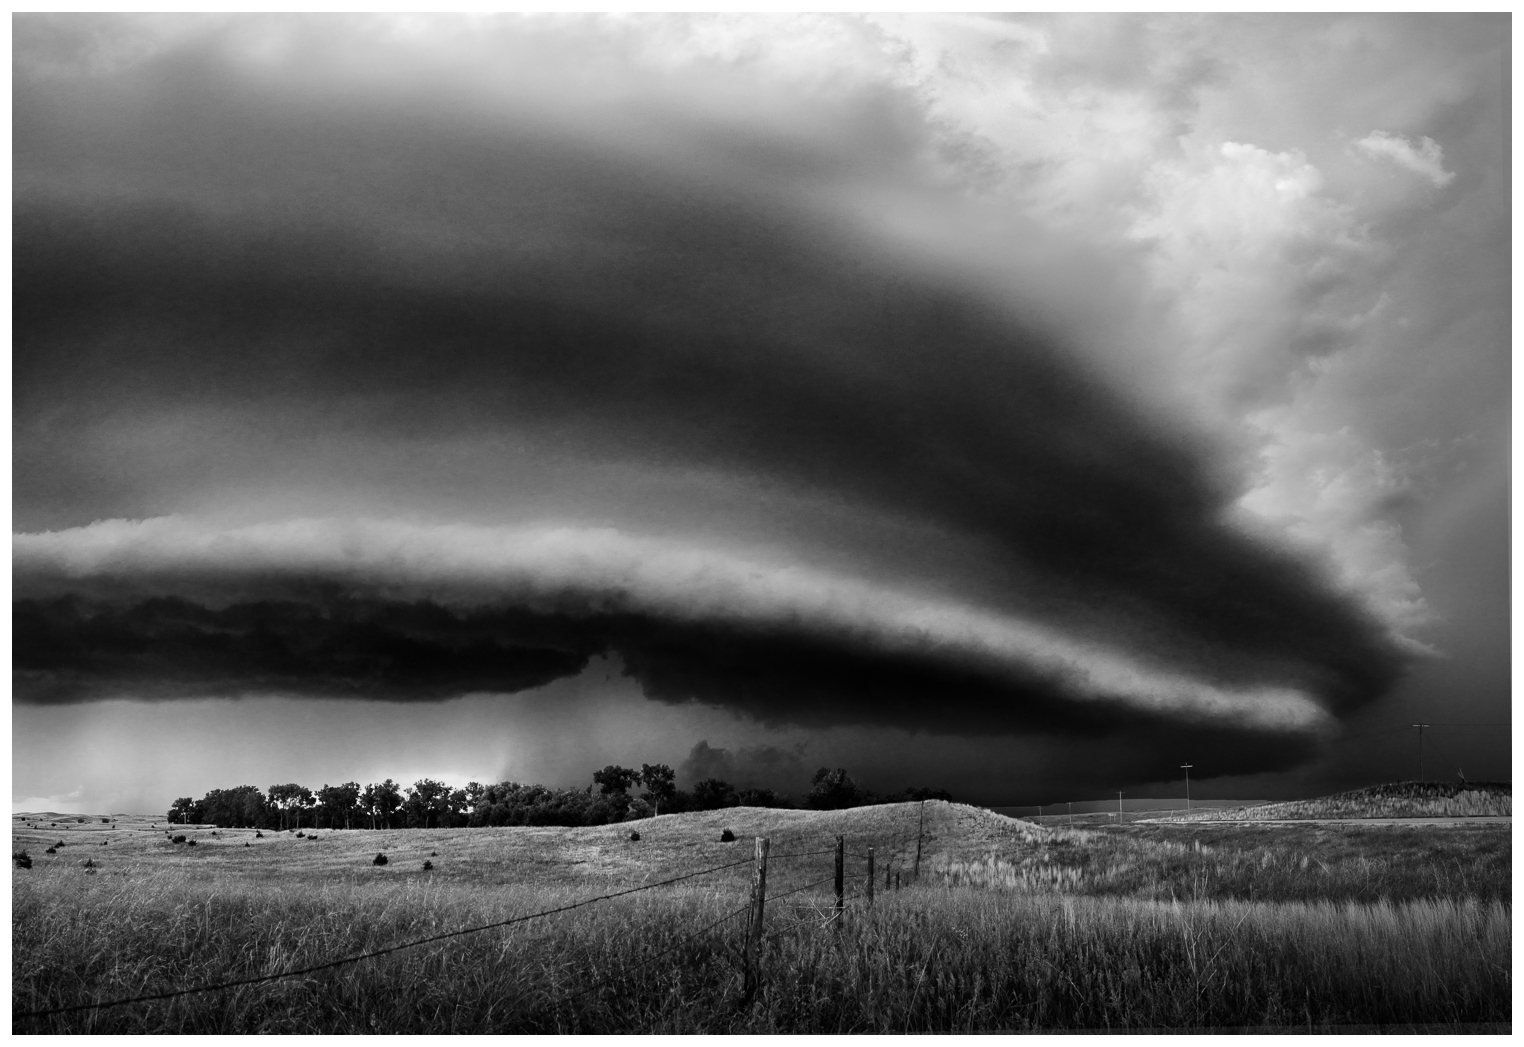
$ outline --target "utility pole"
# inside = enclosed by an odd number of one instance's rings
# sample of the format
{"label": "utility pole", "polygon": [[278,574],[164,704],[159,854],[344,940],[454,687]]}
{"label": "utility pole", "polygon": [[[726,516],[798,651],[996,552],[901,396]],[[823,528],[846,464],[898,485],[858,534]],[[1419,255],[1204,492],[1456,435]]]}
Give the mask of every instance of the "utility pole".
{"label": "utility pole", "polygon": [[1067,802],[1068,812],[1068,819],[1070,828],[1073,829],[1073,824],[1072,802]]}
{"label": "utility pole", "polygon": [[1189,770],[1194,766],[1188,763],[1180,766],[1185,770],[1185,784],[1187,807],[1188,814],[1190,813],[1191,805],[1189,790]]}
{"label": "utility pole", "polygon": [[1123,802],[1123,791],[1119,790],[1118,793],[1118,814],[1119,820],[1118,824],[1120,825],[1124,824]]}
{"label": "utility pole", "polygon": [[1419,775],[1419,781],[1424,781],[1423,764],[1422,733],[1425,728],[1432,725],[1426,724],[1412,724],[1412,726],[1418,729]]}

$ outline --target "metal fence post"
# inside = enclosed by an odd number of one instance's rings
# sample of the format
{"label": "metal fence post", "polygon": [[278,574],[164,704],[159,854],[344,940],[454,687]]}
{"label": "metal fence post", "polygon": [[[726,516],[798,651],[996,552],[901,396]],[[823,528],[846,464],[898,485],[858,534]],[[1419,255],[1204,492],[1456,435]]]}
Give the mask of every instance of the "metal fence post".
{"label": "metal fence post", "polygon": [[875,856],[874,848],[870,846],[867,850],[867,876],[866,897],[867,905],[871,907],[874,900],[875,872],[874,868]]}
{"label": "metal fence post", "polygon": [[838,919],[842,916],[844,909],[844,837],[839,834],[836,838],[834,881],[835,899],[835,914]]}
{"label": "metal fence post", "polygon": [[745,992],[748,996],[755,990],[757,982],[755,963],[755,957],[762,933],[765,903],[767,859],[770,845],[769,838],[755,838],[755,865],[748,926],[743,955]]}

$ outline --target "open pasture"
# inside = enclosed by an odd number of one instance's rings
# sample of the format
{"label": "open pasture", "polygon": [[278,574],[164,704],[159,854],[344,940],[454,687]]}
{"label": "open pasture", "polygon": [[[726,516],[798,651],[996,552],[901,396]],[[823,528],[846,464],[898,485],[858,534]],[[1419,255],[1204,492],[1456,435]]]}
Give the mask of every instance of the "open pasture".
{"label": "open pasture", "polygon": [[[16,819],[13,850],[27,849],[35,864],[13,872],[13,1010],[24,1013],[294,971],[432,935],[506,920],[720,865],[732,868],[556,914],[280,980],[105,1009],[13,1020],[15,1032],[879,1032],[1075,1028],[1488,1026],[1512,1020],[1507,829],[1462,827],[1425,833],[1397,827],[1135,826],[1109,831],[1053,831],[957,804],[926,804],[920,881],[911,885],[920,806],[910,803],[827,813],[740,808],[580,829],[523,828],[279,833],[177,826],[178,845],[148,819],[62,824]],[[766,917],[755,994],[744,994],[741,951],[754,834],[771,838]],[[846,836],[848,905],[844,920],[831,920],[834,835]],[[878,897],[868,907],[863,857],[874,846]]]}

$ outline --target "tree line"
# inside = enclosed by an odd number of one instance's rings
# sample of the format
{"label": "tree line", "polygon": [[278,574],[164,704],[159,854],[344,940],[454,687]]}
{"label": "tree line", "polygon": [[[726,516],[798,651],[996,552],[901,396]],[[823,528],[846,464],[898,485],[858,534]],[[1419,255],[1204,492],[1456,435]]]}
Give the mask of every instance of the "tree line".
{"label": "tree line", "polygon": [[264,792],[251,785],[212,790],[200,799],[178,798],[167,813],[168,820],[240,828],[298,829],[302,828],[375,829],[504,826],[582,826],[643,819],[665,813],[712,810],[741,806],[829,810],[883,803],[952,798],[945,790],[918,788],[881,797],[860,787],[843,768],[819,768],[801,805],[769,789],[737,788],[718,778],[701,779],[688,791],[677,788],[675,771],[666,764],[643,764],[639,770],[611,764],[592,774],[592,783],[584,788],[557,788],[506,781],[492,785],[471,782],[461,789],[426,777],[405,788],[390,779],[362,787],[354,781],[313,789],[294,783],[272,785]]}

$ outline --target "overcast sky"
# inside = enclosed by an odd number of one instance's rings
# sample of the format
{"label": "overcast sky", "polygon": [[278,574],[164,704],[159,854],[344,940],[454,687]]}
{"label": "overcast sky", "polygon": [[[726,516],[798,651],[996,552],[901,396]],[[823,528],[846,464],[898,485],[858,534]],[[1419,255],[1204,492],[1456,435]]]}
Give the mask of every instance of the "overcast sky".
{"label": "overcast sky", "polygon": [[[1507,16],[274,17],[21,15],[14,18],[13,801],[17,809],[156,811],[217,786],[434,778],[581,785],[604,763],[671,762],[684,785],[709,774],[798,793],[818,765],[843,766],[880,792],[924,783],[986,804],[1174,794],[1185,761],[1205,794],[1271,797],[1416,775],[1414,723],[1508,723],[1509,218]],[[1446,725],[1425,734],[1428,776],[1508,777],[1508,730]]]}

